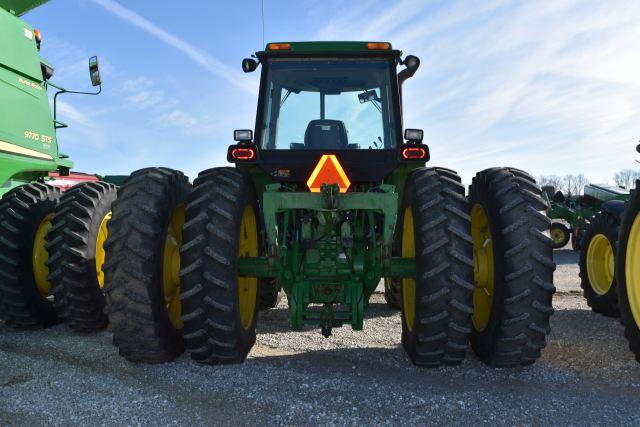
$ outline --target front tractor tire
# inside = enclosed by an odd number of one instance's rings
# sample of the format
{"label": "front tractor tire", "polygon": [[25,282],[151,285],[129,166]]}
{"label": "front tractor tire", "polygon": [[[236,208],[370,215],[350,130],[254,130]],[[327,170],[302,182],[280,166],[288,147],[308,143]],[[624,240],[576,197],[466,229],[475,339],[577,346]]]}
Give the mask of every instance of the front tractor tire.
{"label": "front tractor tire", "polygon": [[265,282],[256,278],[238,277],[238,257],[258,257],[260,250],[258,227],[260,214],[252,181],[247,173],[237,169],[224,167],[203,171],[194,182],[194,189],[187,204],[184,232],[184,248],[182,254],[182,294],[184,333],[187,349],[193,359],[199,362],[213,364],[242,363],[255,343],[256,336],[255,332],[259,299],[258,287]]}
{"label": "front tractor tire", "polygon": [[552,223],[550,229],[550,236],[553,242],[553,249],[560,249],[567,245],[571,238],[571,230],[563,224],[559,223]]}
{"label": "front tractor tire", "polygon": [[169,361],[181,354],[184,349],[181,314],[179,268],[185,205],[192,186],[181,172],[166,168],[148,168],[134,172],[118,190],[118,198],[112,205],[112,217],[108,224],[108,237],[105,244],[106,260],[103,269],[105,276],[106,312],[109,317],[109,327],[113,334],[113,340],[122,356],[133,362],[158,363]]}
{"label": "front tractor tire", "polygon": [[636,180],[635,190],[631,191],[630,197],[624,213],[621,225],[618,252],[616,259],[616,277],[618,285],[619,305],[625,336],[629,342],[630,349],[635,354],[636,360],[640,363],[640,180]]}
{"label": "front tractor tire", "polygon": [[105,300],[103,292],[104,278],[102,267],[105,258],[104,245],[107,235],[107,224],[111,216],[111,206],[116,197],[116,187],[112,184],[101,182],[87,182],[75,185],[63,195],[52,219],[52,227],[48,234],[47,250],[51,254],[47,264],[50,271],[49,279],[52,284],[52,291],[55,301],[54,305],[60,317],[64,319],[72,330],[80,332],[91,332],[104,329],[107,324],[107,318],[104,312]]}
{"label": "front tractor tire", "polygon": [[48,254],[45,246],[47,232],[51,227],[51,218],[61,196],[60,189],[42,183],[32,183],[17,187],[5,194],[0,201],[0,317],[7,326],[17,329],[38,329],[48,327],[59,321],[51,297],[51,285],[47,278],[49,271],[46,265]]}
{"label": "front tractor tire", "polygon": [[615,261],[620,223],[619,216],[606,212],[601,212],[593,219],[583,235],[579,261],[581,285],[585,299],[594,312],[611,317],[620,317],[617,286],[615,278]]}
{"label": "front tractor tire", "polygon": [[410,175],[406,184],[399,228],[401,232],[401,254],[403,258],[416,258],[416,278],[402,278],[402,343],[412,362],[417,365],[431,367],[460,364],[465,357],[471,325],[473,281],[473,263],[468,204],[460,178],[454,171],[441,168],[419,168]]}
{"label": "front tractor tire", "polygon": [[473,307],[471,345],[478,357],[487,364],[494,366],[515,366],[532,364],[538,358],[546,344],[546,337],[550,331],[549,323],[553,310],[552,305],[554,264],[553,259],[553,242],[548,236],[550,222],[544,213],[547,206],[534,179],[525,172],[511,168],[494,168],[480,172],[474,177],[469,191],[475,268],[475,288],[473,298]]}

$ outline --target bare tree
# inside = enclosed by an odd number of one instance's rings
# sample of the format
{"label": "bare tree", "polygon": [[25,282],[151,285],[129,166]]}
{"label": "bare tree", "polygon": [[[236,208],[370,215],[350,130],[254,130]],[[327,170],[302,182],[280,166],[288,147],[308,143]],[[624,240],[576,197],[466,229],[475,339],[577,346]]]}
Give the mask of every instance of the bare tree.
{"label": "bare tree", "polygon": [[614,182],[619,186],[628,189],[633,187],[637,179],[640,179],[640,172],[636,171],[632,169],[624,169],[614,174]]}
{"label": "bare tree", "polygon": [[587,177],[583,174],[579,174],[575,176],[576,184],[577,191],[576,191],[575,195],[581,195],[584,193],[584,189],[585,185],[589,184],[589,181]]}
{"label": "bare tree", "polygon": [[542,187],[543,186],[553,186],[556,190],[562,190],[562,179],[560,176],[554,175],[549,175],[545,176],[540,176],[538,180],[538,184]]}
{"label": "bare tree", "polygon": [[576,176],[571,174],[569,174],[564,176],[563,180],[564,188],[568,194],[574,195],[579,194],[580,189],[577,184],[578,181]]}

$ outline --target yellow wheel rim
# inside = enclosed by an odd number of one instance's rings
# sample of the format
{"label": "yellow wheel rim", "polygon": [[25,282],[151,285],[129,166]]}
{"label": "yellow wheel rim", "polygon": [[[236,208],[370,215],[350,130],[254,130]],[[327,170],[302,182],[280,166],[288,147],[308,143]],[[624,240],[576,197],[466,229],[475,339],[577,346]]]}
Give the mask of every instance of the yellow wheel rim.
{"label": "yellow wheel rim", "polygon": [[550,236],[554,243],[559,244],[563,242],[566,236],[564,230],[560,228],[553,228],[550,233]]}
{"label": "yellow wheel rim", "polygon": [[51,288],[51,284],[47,279],[49,272],[46,262],[48,259],[48,253],[45,247],[47,234],[52,225],[51,220],[54,214],[49,214],[42,220],[37,229],[34,237],[32,253],[32,264],[34,279],[39,292],[45,299],[49,294]]}
{"label": "yellow wheel rim", "polygon": [[637,327],[640,328],[640,214],[638,214],[633,223],[630,232],[625,259],[625,273],[627,294],[631,311]]}
{"label": "yellow wheel rim", "polygon": [[182,228],[185,216],[184,206],[181,205],[176,208],[172,214],[171,221],[167,230],[164,247],[163,256],[163,284],[164,300],[170,322],[176,329],[180,329],[184,326],[181,317],[180,286],[180,280],[179,276],[180,266],[180,248],[182,244]]}
{"label": "yellow wheel rim", "polygon": [[586,258],[587,273],[591,288],[599,295],[605,295],[611,288],[614,276],[615,260],[612,247],[607,237],[602,234],[597,234],[592,239],[589,245]]}
{"label": "yellow wheel rim", "polygon": [[492,237],[489,224],[488,218],[484,209],[481,204],[476,204],[472,207],[471,214],[471,228],[473,243],[474,271],[474,281],[475,287],[473,295],[473,311],[472,320],[476,330],[482,332],[487,327],[490,317],[493,303],[494,287],[494,258]]}
{"label": "yellow wheel rim", "polygon": [[[254,277],[238,277],[238,299],[240,316],[242,325],[245,330],[249,330],[253,322],[257,299],[258,279]],[[245,209],[243,213],[240,228],[240,233],[238,247],[238,257],[258,257],[258,237],[256,216],[253,207],[249,205]]]}
{"label": "yellow wheel rim", "polygon": [[[416,281],[412,278],[402,278],[402,299],[405,322],[408,329],[413,330],[415,315]],[[402,258],[415,258],[415,243],[414,222],[411,208],[406,208],[404,214],[402,238]]]}
{"label": "yellow wheel rim", "polygon": [[102,270],[103,265],[105,260],[105,253],[104,244],[107,239],[108,235],[107,223],[111,218],[112,214],[110,211],[102,220],[100,226],[97,237],[96,241],[95,254],[95,260],[96,272],[98,283],[100,288],[104,288],[104,274]]}

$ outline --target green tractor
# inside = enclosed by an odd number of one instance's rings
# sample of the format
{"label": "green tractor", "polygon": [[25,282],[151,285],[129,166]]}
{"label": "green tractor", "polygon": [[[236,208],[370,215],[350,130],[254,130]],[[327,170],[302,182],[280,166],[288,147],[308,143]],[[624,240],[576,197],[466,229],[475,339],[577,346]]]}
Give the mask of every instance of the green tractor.
{"label": "green tractor", "polygon": [[[106,317],[103,312],[104,300],[101,288],[104,282],[101,267],[104,260],[103,242],[106,238],[106,223],[109,218],[110,206],[116,195],[115,185],[85,174],[69,174],[73,164],[65,154],[59,152],[56,131],[67,126],[57,119],[56,108],[58,96],[65,93],[82,93],[97,95],[101,91],[100,73],[96,56],[89,60],[91,83],[99,89],[90,93],[64,90],[50,81],[54,71],[51,65],[40,57],[41,35],[19,17],[47,1],[0,0],[0,137],[0,277],[0,319],[9,327],[21,329],[35,329],[49,326],[65,318],[75,330],[94,330],[106,327]],[[52,119],[48,93],[50,87],[55,89]]]}
{"label": "green tractor", "polygon": [[369,300],[382,278],[399,281],[402,319],[402,344],[413,364],[424,366],[459,365],[470,343],[478,357],[489,365],[516,366],[534,363],[545,344],[552,308],[554,262],[545,202],[533,177],[519,169],[504,167],[490,168],[475,175],[467,197],[459,175],[450,169],[424,166],[430,155],[421,130],[403,128],[402,93],[404,84],[419,68],[419,58],[403,54],[384,42],[293,42],[271,43],[241,64],[246,73],[262,67],[255,130],[236,130],[226,158],[236,167],[217,167],[201,172],[192,184],[180,171],[160,167],[136,170],[118,190],[106,243],[105,286],[110,327],[120,354],[131,361],[153,363],[169,361],[186,350],[198,362],[214,364],[241,363],[255,344],[259,296],[282,290],[286,293],[293,331],[315,326],[327,338],[337,326],[349,325],[355,330],[362,330]]}
{"label": "green tractor", "polygon": [[[620,227],[618,251],[616,259],[615,274],[618,285],[619,307],[625,335],[629,342],[630,348],[640,363],[640,180],[636,180],[635,189],[631,191],[630,197],[623,215]],[[640,154],[640,144],[635,148]]]}
{"label": "green tractor", "polygon": [[[628,192],[616,187],[605,185],[588,184],[584,188],[584,194],[579,196],[565,195],[560,191],[556,191],[554,186],[542,186],[543,195],[549,206],[547,214],[552,221],[550,233],[555,249],[563,248],[570,240],[574,250],[580,251],[583,236],[589,225],[592,218],[600,211],[603,204],[613,200],[625,201],[628,197]],[[552,220],[561,220],[569,224],[568,228],[564,223]]]}
{"label": "green tractor", "polygon": [[614,187],[589,185],[585,187],[585,195],[596,201],[593,205],[596,211],[586,222],[581,232],[579,262],[581,285],[585,299],[594,312],[611,317],[620,317],[617,286],[615,276],[615,261],[619,237],[619,232],[625,205],[629,198],[629,192]]}

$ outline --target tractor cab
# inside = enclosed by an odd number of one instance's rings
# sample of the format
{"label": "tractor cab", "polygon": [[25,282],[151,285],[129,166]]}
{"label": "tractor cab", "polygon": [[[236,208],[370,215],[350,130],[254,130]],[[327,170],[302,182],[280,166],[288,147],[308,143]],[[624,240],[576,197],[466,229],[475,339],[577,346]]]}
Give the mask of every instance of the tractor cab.
{"label": "tractor cab", "polygon": [[[401,82],[417,70],[419,63],[416,57],[409,56],[402,62],[400,51],[392,49],[390,43],[344,42],[300,42],[295,43],[269,43],[265,51],[256,53],[257,60],[247,58],[243,62],[243,71],[250,72],[262,65],[261,81],[255,132],[245,131],[238,145],[230,148],[228,158],[233,163],[258,163],[263,170],[279,182],[304,182],[324,155],[332,155],[347,169],[345,173],[358,183],[379,183],[396,168],[399,161],[425,162],[428,158],[428,149],[421,144],[422,131],[409,132],[412,140],[405,143],[402,132]],[[410,158],[403,158],[401,149],[409,145],[419,149],[404,152]],[[397,65],[405,65],[404,74],[397,75]]]}

